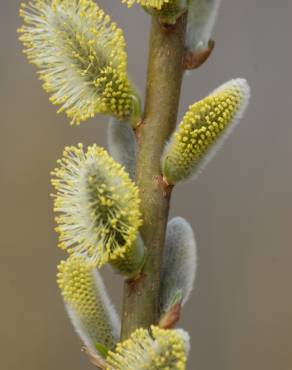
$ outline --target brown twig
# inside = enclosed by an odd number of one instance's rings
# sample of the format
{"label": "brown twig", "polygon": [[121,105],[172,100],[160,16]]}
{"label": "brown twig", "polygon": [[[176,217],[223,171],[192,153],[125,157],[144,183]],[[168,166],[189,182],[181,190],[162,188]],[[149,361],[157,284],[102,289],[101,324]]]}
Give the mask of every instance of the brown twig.
{"label": "brown twig", "polygon": [[[175,128],[177,116],[183,72],[182,63],[184,52],[186,21],[186,13],[177,20],[176,24],[166,29],[153,16],[150,45],[145,111],[143,123],[136,129],[137,143],[137,184],[140,190],[141,208],[144,223],[141,229],[141,234],[148,252],[148,257],[143,271],[145,276],[141,281],[138,289],[125,282],[124,291],[122,333],[122,339],[128,338],[137,327],[147,327],[158,322],[158,313],[160,278],[160,273],[165,236],[166,225],[168,216],[171,188],[164,183],[161,174],[161,156],[167,141]],[[159,184],[156,179],[160,179]]]}

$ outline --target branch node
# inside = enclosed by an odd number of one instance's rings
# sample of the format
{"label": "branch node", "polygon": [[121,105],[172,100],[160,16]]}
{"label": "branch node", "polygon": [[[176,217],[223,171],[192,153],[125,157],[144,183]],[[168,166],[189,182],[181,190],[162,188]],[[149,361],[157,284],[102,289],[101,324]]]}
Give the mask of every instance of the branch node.
{"label": "branch node", "polygon": [[135,126],[134,130],[137,140],[139,140],[141,135],[141,130],[144,126],[145,124],[145,120],[141,119],[138,123],[136,127]]}
{"label": "branch node", "polygon": [[172,190],[174,186],[170,184],[168,184],[166,180],[162,175],[159,175],[154,177],[154,181],[156,182],[159,189],[161,189],[162,193],[164,197],[165,198],[169,198],[172,192]]}
{"label": "branch node", "polygon": [[162,31],[162,32],[166,33],[166,34],[170,32],[174,29],[175,29],[175,24],[171,24],[160,22],[159,23],[160,27]]}
{"label": "branch node", "polygon": [[140,290],[141,284],[142,284],[146,276],[145,274],[141,272],[141,273],[134,277],[134,278],[126,280],[127,283],[130,289],[129,288],[128,296],[130,296],[133,294],[141,295]]}

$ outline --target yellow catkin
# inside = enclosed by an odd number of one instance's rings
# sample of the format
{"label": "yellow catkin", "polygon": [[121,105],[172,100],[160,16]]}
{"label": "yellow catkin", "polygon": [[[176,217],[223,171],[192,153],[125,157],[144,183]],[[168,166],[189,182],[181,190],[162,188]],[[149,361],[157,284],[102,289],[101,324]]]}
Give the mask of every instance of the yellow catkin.
{"label": "yellow catkin", "polygon": [[90,267],[85,263],[85,259],[81,256],[72,255],[66,261],[62,261],[58,267],[57,281],[60,289],[69,314],[77,332],[78,332],[85,345],[94,349],[97,342],[109,348],[114,349],[119,335],[119,321],[113,307],[110,302],[101,279],[96,270]]}
{"label": "yellow catkin", "polygon": [[249,97],[249,87],[247,83],[244,79],[234,79],[224,84],[207,97],[191,106],[166,147],[162,157],[162,167],[164,177],[169,184],[174,184],[191,176],[208,162],[212,157],[218,148],[222,140],[226,138],[230,131],[240,119],[248,103]]}
{"label": "yellow catkin", "polygon": [[60,214],[56,219],[58,225],[56,229],[59,234],[59,246],[63,249],[86,256],[90,264],[99,266],[112,261],[121,260],[128,255],[135,244],[138,234],[138,229],[142,224],[139,206],[140,202],[138,190],[122,166],[114,161],[104,149],[95,145],[88,147],[85,152],[81,143],[76,147],[69,147],[65,148],[62,159],[58,161],[59,167],[52,172],[53,178],[52,183],[56,191],[54,195],[54,211]]}
{"label": "yellow catkin", "polygon": [[107,370],[146,370],[150,369],[155,370],[185,370],[186,368],[187,355],[189,344],[189,337],[187,333],[182,330],[166,330],[153,326],[152,325],[150,332],[145,329],[137,329],[128,340],[117,344],[117,346],[114,352],[109,352],[107,360],[108,365]]}
{"label": "yellow catkin", "polygon": [[21,5],[20,14],[24,20],[24,25],[19,29],[20,39],[25,47],[25,53],[30,61],[40,69],[39,76],[44,82],[44,89],[51,94],[51,100],[53,104],[62,105],[58,112],[65,111],[73,124],[78,124],[82,121],[92,117],[97,113],[104,113],[112,115],[120,119],[139,120],[140,102],[127,76],[127,56],[125,50],[125,42],[122,30],[91,0],[32,0],[26,4]]}

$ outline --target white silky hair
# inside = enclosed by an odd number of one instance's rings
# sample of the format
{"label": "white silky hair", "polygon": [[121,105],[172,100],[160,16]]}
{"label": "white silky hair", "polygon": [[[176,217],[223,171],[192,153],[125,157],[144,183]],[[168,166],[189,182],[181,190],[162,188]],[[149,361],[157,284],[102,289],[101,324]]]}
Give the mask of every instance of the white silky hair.
{"label": "white silky hair", "polygon": [[212,31],[215,24],[218,12],[220,6],[221,0],[189,0],[189,6],[188,17],[186,39],[186,44],[188,49],[194,52],[204,50],[208,47],[208,43],[211,37]]}
{"label": "white silky hair", "polygon": [[136,140],[133,129],[131,127],[127,122],[122,122],[112,117],[109,121],[108,126],[107,139],[109,152],[113,159],[122,165],[130,175],[131,179],[135,179],[136,165]]}
{"label": "white silky hair", "polygon": [[189,333],[183,329],[179,328],[178,328],[176,329],[175,329],[182,337],[184,339],[185,345],[186,354],[187,358],[190,352],[191,347],[190,343],[191,339]]}
{"label": "white silky hair", "polygon": [[193,288],[197,269],[197,251],[195,238],[191,225],[183,218],[179,217],[175,217],[167,224],[166,241],[164,251],[164,255],[161,280],[161,306],[161,313],[165,313],[170,307],[174,298],[179,291],[182,295],[182,305],[184,305],[187,301]]}

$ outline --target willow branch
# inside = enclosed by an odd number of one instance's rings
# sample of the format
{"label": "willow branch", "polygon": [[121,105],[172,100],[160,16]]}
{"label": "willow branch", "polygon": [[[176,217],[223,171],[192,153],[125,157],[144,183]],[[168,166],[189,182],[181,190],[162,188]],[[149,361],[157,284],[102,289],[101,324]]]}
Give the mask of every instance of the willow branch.
{"label": "willow branch", "polygon": [[167,27],[163,26],[153,17],[150,41],[150,47],[144,120],[136,131],[138,144],[137,163],[137,183],[140,191],[141,205],[144,221],[141,233],[148,251],[148,258],[141,277],[136,281],[126,281],[124,288],[123,316],[122,329],[122,339],[127,338],[137,327],[148,327],[158,321],[158,305],[161,261],[165,237],[165,232],[168,215],[171,190],[163,181],[161,174],[161,167],[160,160],[166,142],[175,127],[177,116],[183,73],[183,63],[186,22],[186,15],[182,15],[175,25]]}

